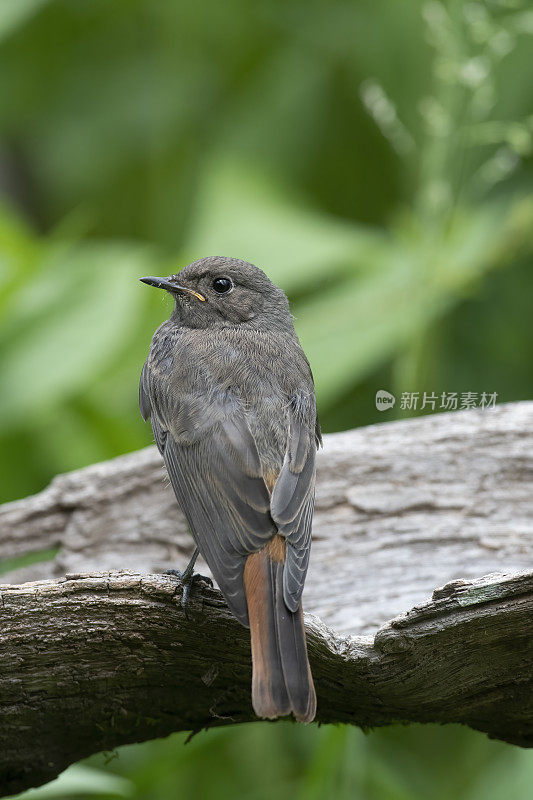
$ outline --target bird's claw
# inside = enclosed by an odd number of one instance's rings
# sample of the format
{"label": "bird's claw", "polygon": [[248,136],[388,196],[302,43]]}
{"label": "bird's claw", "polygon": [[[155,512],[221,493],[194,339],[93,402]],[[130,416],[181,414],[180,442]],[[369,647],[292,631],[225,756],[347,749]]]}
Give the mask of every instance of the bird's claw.
{"label": "bird's claw", "polygon": [[188,567],[182,571],[175,569],[166,570],[163,574],[176,577],[182,586],[182,592],[181,605],[188,620],[187,607],[189,598],[192,587],[195,582],[200,581],[205,583],[212,587],[213,587],[213,581],[208,577],[194,572],[194,568],[190,569]]}

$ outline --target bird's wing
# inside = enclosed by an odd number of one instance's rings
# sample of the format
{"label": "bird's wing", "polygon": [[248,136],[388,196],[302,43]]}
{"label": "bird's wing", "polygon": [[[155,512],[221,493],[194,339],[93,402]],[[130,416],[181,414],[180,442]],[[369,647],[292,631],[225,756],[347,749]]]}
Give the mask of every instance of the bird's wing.
{"label": "bird's wing", "polygon": [[286,560],[284,572],[284,600],[290,611],[296,611],[299,607],[308,565],[311,542],[311,531],[314,505],[315,483],[315,462],[316,448],[315,431],[310,429],[306,413],[302,414],[301,404],[298,398],[294,398],[290,405],[288,443],[283,465],[274,487],[271,500],[271,515],[280,532],[286,539]]}
{"label": "bird's wing", "polygon": [[[179,433],[174,423],[180,411],[165,408],[169,392],[162,391],[146,366],[141,377],[140,399],[142,415],[150,416],[155,439],[164,460],[178,502],[185,515],[194,539],[212,572],[233,613],[244,625],[248,624],[248,614],[243,582],[243,568],[248,555],[261,549],[277,530],[269,512],[270,496],[262,476],[260,459],[255,442],[241,409],[233,400],[220,397],[211,399],[212,407],[203,407],[202,420],[196,419],[191,411],[180,417]],[[215,421],[206,428],[205,417]],[[199,437],[198,427],[203,428]]]}

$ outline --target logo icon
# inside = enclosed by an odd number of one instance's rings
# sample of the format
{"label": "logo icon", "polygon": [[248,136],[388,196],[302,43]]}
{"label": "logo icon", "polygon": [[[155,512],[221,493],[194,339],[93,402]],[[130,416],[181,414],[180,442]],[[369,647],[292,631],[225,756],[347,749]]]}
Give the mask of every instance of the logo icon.
{"label": "logo icon", "polygon": [[375,401],[376,407],[378,411],[385,411],[393,408],[395,404],[396,400],[395,396],[385,390],[379,390],[376,392]]}

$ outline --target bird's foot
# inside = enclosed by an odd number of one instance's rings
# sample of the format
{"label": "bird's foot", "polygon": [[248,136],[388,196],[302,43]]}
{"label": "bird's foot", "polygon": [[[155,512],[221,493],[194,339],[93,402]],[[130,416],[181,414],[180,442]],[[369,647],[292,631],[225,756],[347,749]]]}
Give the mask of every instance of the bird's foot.
{"label": "bird's foot", "polygon": [[194,563],[196,558],[190,560],[191,561],[183,571],[172,569],[167,570],[162,574],[171,575],[177,577],[182,587],[182,595],[181,604],[188,619],[187,606],[190,594],[193,584],[199,581],[204,582],[213,588],[213,581],[208,577],[194,572]]}

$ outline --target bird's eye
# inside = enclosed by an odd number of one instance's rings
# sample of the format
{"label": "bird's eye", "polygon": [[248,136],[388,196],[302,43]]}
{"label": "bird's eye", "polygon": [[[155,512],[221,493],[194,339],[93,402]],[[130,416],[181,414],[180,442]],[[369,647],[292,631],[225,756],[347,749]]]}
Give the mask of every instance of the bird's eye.
{"label": "bird's eye", "polygon": [[226,277],[219,277],[214,280],[212,286],[215,292],[219,294],[224,294],[229,292],[233,287],[233,283],[231,279]]}

